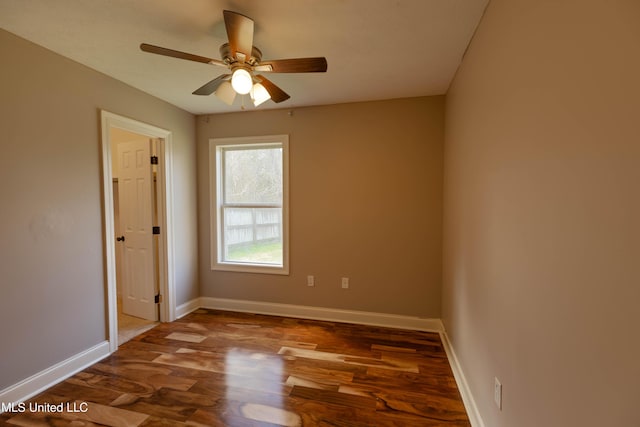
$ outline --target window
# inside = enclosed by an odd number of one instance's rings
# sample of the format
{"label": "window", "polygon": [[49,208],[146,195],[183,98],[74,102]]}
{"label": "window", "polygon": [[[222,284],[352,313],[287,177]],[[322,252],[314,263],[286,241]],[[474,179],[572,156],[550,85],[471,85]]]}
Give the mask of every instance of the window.
{"label": "window", "polygon": [[288,135],[233,138],[216,138],[210,140],[211,208],[212,215],[211,234],[212,270],[221,270],[281,274],[288,274]]}

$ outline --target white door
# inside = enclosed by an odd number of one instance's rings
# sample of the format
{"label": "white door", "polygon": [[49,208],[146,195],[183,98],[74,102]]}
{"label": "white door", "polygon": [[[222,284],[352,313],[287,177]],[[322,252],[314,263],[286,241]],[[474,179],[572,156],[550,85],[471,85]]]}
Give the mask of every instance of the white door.
{"label": "white door", "polygon": [[118,160],[119,174],[118,181],[120,229],[122,234],[118,243],[124,246],[123,255],[122,282],[122,313],[150,320],[158,320],[155,298],[155,276],[153,234],[152,226],[153,214],[153,178],[150,160],[151,155],[150,151],[151,141],[136,141],[118,144]]}

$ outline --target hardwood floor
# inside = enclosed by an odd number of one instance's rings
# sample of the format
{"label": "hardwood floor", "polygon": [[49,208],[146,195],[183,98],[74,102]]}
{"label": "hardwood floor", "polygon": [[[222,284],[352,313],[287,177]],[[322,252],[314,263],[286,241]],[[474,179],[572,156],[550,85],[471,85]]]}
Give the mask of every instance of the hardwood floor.
{"label": "hardwood floor", "polygon": [[[25,426],[265,426],[470,426],[469,422],[438,334],[336,323],[208,310],[198,310],[175,322],[161,324],[121,346],[117,352],[25,403],[26,411],[0,414],[0,423]],[[30,412],[30,405],[50,405],[46,412]],[[51,406],[63,404],[63,412],[51,412]]]}

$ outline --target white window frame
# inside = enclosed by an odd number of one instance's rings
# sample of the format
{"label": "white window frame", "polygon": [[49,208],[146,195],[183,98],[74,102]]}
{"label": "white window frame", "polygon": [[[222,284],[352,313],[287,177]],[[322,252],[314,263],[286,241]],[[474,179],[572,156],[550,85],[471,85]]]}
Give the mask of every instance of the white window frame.
{"label": "white window frame", "polygon": [[[222,138],[213,138],[209,140],[210,201],[210,230],[211,270],[288,275],[289,271],[289,135],[278,135]],[[241,146],[250,147],[269,147],[277,145],[282,148],[283,186],[282,215],[282,229],[283,259],[282,267],[278,265],[258,264],[224,261],[221,256],[222,252],[222,234],[223,220],[221,212],[223,202],[222,197],[223,193],[222,182],[219,178],[222,171],[222,161],[221,154],[224,148]]]}

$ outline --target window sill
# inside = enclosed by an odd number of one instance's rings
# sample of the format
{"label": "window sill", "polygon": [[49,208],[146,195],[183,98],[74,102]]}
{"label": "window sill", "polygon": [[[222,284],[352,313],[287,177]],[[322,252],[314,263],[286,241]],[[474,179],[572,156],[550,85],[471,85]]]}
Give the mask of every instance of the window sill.
{"label": "window sill", "polygon": [[238,263],[226,262],[224,263],[214,263],[211,268],[212,271],[224,271],[248,273],[266,274],[283,275],[289,275],[288,267],[278,266]]}

